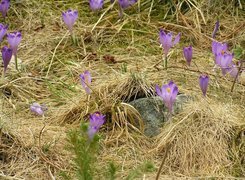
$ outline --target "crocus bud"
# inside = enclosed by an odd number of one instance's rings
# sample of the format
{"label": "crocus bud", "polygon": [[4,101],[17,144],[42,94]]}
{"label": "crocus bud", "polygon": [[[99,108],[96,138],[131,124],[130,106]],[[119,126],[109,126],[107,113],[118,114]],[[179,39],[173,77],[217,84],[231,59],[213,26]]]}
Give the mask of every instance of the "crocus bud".
{"label": "crocus bud", "polygon": [[200,74],[199,80],[199,84],[202,92],[205,97],[206,95],[209,82],[209,79],[208,75],[202,74],[201,76]]}
{"label": "crocus bud", "polygon": [[12,55],[12,49],[11,49],[6,46],[4,46],[1,51],[2,52],[2,56],[4,67],[4,75],[5,75],[7,68],[8,65],[11,59]]}
{"label": "crocus bud", "polygon": [[156,92],[158,96],[160,96],[163,100],[165,105],[168,109],[170,113],[172,113],[173,107],[173,105],[176,99],[178,92],[178,88],[174,82],[170,81],[168,84],[162,85],[161,89],[157,84],[156,87]]}
{"label": "crocus bud", "polygon": [[73,26],[75,22],[78,17],[78,11],[76,10],[72,10],[70,9],[65,12],[62,12],[62,16],[63,20],[65,23],[67,27],[71,34],[72,32]]}
{"label": "crocus bud", "polygon": [[17,55],[18,44],[19,45],[22,39],[22,36],[20,32],[14,32],[12,33],[8,33],[7,35],[7,39],[9,44],[13,51],[13,55],[17,56],[15,55]]}
{"label": "crocus bud", "polygon": [[93,139],[94,136],[101,126],[104,124],[105,120],[105,115],[104,115],[99,112],[94,112],[96,113],[91,114],[89,118],[90,118],[90,122],[88,130],[88,133],[89,139]]}
{"label": "crocus bud", "polygon": [[104,1],[102,0],[90,0],[89,2],[91,10],[94,11],[101,9],[103,6]]}
{"label": "crocus bud", "polygon": [[218,30],[219,26],[219,22],[218,20],[215,24],[215,27],[212,34],[212,38],[214,39]]}
{"label": "crocus bud", "polygon": [[192,59],[193,54],[192,47],[193,46],[188,46],[190,47],[184,47],[183,49],[183,53],[188,65],[189,67]]}
{"label": "crocus bud", "polygon": [[10,0],[2,0],[0,4],[0,11],[4,19],[6,17],[8,9],[9,9],[10,4]]}
{"label": "crocus bud", "polygon": [[87,94],[90,94],[91,92],[90,88],[89,87],[91,84],[92,79],[89,71],[85,71],[84,73],[80,74],[80,77],[81,83]]}
{"label": "crocus bud", "polygon": [[31,104],[30,108],[31,112],[35,113],[37,115],[42,116],[47,109],[48,108],[44,105],[40,105],[39,103],[33,102],[35,103]]}
{"label": "crocus bud", "polygon": [[8,27],[7,25],[4,25],[0,23],[0,42],[1,42],[7,31]]}
{"label": "crocus bud", "polygon": [[174,41],[172,41],[173,36],[171,32],[166,34],[161,28],[159,35],[160,38],[160,42],[164,50],[165,56],[166,58],[168,54],[171,47],[175,46],[178,42],[179,43],[180,38],[181,34],[180,33],[176,36]]}

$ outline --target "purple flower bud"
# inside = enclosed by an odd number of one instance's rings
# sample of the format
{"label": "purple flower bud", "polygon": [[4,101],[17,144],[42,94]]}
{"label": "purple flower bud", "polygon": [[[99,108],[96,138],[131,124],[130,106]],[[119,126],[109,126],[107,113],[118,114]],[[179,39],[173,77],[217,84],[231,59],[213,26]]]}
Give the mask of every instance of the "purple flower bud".
{"label": "purple flower bud", "polygon": [[136,0],[118,0],[118,2],[121,8],[124,9],[125,9],[134,4],[138,1]]}
{"label": "purple flower bud", "polygon": [[89,2],[91,10],[94,11],[101,9],[103,6],[104,1],[102,0],[90,0]]}
{"label": "purple flower bud", "polygon": [[160,31],[159,35],[160,39],[160,42],[164,50],[165,56],[166,58],[168,54],[170,49],[171,48],[179,42],[181,34],[180,33],[176,36],[174,41],[172,43],[172,34],[171,32],[166,34],[161,28]]}
{"label": "purple flower bud", "polygon": [[2,56],[4,67],[4,75],[5,75],[7,68],[8,65],[11,59],[12,55],[12,49],[11,49],[6,46],[4,46],[1,51],[2,52]]}
{"label": "purple flower bud", "polygon": [[7,35],[7,39],[9,44],[13,51],[13,55],[17,56],[15,55],[17,55],[18,44],[19,45],[22,39],[22,36],[20,32],[14,32],[12,33],[8,33]]}
{"label": "purple flower bud", "polygon": [[184,47],[183,50],[184,56],[187,62],[187,63],[189,67],[192,59],[193,53],[192,46],[188,46],[190,47]]}
{"label": "purple flower bud", "polygon": [[85,71],[84,73],[80,74],[80,77],[81,83],[87,94],[90,94],[91,92],[90,88],[89,87],[91,84],[92,79],[89,71]]}
{"label": "purple flower bud", "polygon": [[44,105],[42,104],[41,106],[39,103],[33,102],[35,103],[31,104],[30,108],[31,112],[36,113],[34,114],[42,116],[47,109],[48,108]]}
{"label": "purple flower bud", "polygon": [[70,9],[65,12],[62,12],[62,14],[63,20],[67,27],[70,32],[71,33],[72,33],[72,29],[75,22],[78,17],[78,11],[76,10],[72,10]]}
{"label": "purple flower bud", "polygon": [[1,42],[7,31],[8,27],[7,25],[4,25],[0,23],[0,42]]}
{"label": "purple flower bud", "polygon": [[93,138],[95,134],[104,123],[105,121],[105,115],[102,115],[100,112],[96,112],[90,115],[90,125],[89,123],[88,133],[89,139],[92,139]]}
{"label": "purple flower bud", "polygon": [[4,19],[6,17],[8,9],[9,9],[10,4],[10,0],[2,0],[0,4],[0,11]]}
{"label": "purple flower bud", "polygon": [[218,30],[219,26],[219,22],[218,20],[215,24],[215,27],[212,34],[212,38],[214,39]]}
{"label": "purple flower bud", "polygon": [[200,74],[199,80],[199,84],[201,89],[204,96],[206,96],[208,86],[209,82],[209,78],[208,75],[204,74],[202,74],[201,76]]}
{"label": "purple flower bud", "polygon": [[176,99],[178,92],[178,88],[171,80],[168,84],[162,85],[161,90],[160,87],[157,85],[155,86],[157,95],[161,97],[163,100],[165,105],[169,110],[170,113],[172,113],[173,107],[173,105]]}

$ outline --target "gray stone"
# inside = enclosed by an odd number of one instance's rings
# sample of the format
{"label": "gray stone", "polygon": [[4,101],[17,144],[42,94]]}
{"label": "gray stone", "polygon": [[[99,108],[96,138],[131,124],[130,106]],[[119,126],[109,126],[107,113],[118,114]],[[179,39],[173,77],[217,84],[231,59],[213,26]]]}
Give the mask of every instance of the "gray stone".
{"label": "gray stone", "polygon": [[[157,96],[158,97],[141,98],[133,101],[128,104],[130,104],[139,112],[144,122],[145,129],[144,132],[146,136],[152,137],[157,135],[160,133],[160,129],[167,120],[168,118],[168,110],[165,106],[162,99],[161,98]],[[174,109],[173,114],[179,113],[183,108],[183,104],[188,101],[191,98],[183,94],[181,94],[177,96],[176,101],[174,105]]]}

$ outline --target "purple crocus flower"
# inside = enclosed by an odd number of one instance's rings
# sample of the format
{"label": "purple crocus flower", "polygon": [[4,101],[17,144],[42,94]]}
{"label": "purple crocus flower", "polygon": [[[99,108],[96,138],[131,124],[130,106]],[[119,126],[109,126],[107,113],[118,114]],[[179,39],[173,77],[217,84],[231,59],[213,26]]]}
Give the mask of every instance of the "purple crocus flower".
{"label": "purple crocus flower", "polygon": [[78,17],[78,11],[76,10],[72,10],[70,9],[65,12],[62,12],[63,21],[64,21],[67,27],[70,32],[71,33],[72,33],[72,29],[75,22]]}
{"label": "purple crocus flower", "polygon": [[20,32],[14,32],[12,33],[8,33],[7,35],[7,39],[9,44],[13,51],[13,55],[17,56],[15,55],[17,55],[18,44],[19,45],[22,39],[22,36]]}
{"label": "purple crocus flower", "polygon": [[226,51],[227,53],[228,47],[227,43],[222,43],[215,41],[213,41],[212,44],[212,52],[215,56],[216,55],[220,53],[224,54]]}
{"label": "purple crocus flower", "polygon": [[183,53],[188,65],[189,67],[192,59],[193,53],[192,46],[188,46],[190,47],[184,47],[183,49]]}
{"label": "purple crocus flower", "polygon": [[10,0],[1,0],[0,7],[0,11],[4,19],[6,17],[8,9],[9,9],[10,4]]}
{"label": "purple crocus flower", "polygon": [[199,80],[199,84],[201,89],[204,96],[206,96],[208,86],[209,82],[209,76],[205,74],[201,74],[203,75],[200,75]]}
{"label": "purple crocus flower", "polygon": [[138,1],[136,0],[118,0],[118,2],[121,8],[124,9],[125,9],[134,4]]}
{"label": "purple crocus flower", "polygon": [[170,81],[168,82],[170,83],[163,85],[162,85],[161,89],[157,84],[155,88],[156,88],[156,92],[158,96],[160,96],[163,100],[165,105],[169,110],[170,113],[172,113],[173,107],[173,105],[176,99],[178,92],[178,88],[174,82]]}
{"label": "purple crocus flower", "polygon": [[47,109],[47,108],[44,104],[40,105],[39,103],[33,102],[35,103],[31,104],[30,108],[31,112],[36,113],[34,114],[42,116]]}
{"label": "purple crocus flower", "polygon": [[212,34],[212,38],[214,39],[218,30],[219,26],[219,22],[218,20],[215,24],[215,27]]}
{"label": "purple crocus flower", "polygon": [[91,10],[94,11],[101,9],[103,6],[104,1],[102,0],[90,0],[89,2]]}
{"label": "purple crocus flower", "polygon": [[224,76],[227,72],[227,71],[232,64],[233,54],[228,53],[222,54],[224,53],[220,53],[216,55],[216,63],[219,67],[220,65],[221,71],[222,69],[222,73]]}
{"label": "purple crocus flower", "polygon": [[81,83],[87,94],[90,94],[91,93],[91,89],[88,87],[91,85],[91,81],[92,81],[91,75],[89,71],[85,71],[84,73],[80,74],[80,77]]}
{"label": "purple crocus flower", "polygon": [[0,23],[0,42],[1,42],[7,31],[8,27],[7,25],[4,25]]}
{"label": "purple crocus flower", "polygon": [[159,35],[160,39],[160,42],[164,50],[165,56],[166,58],[170,49],[171,48],[179,42],[180,38],[180,35],[182,34],[178,33],[178,34],[175,38],[173,42],[172,39],[173,37],[172,32],[166,34],[161,28],[160,31]]}
{"label": "purple crocus flower", "polygon": [[88,130],[88,134],[90,141],[93,138],[95,134],[104,123],[105,121],[105,115],[103,115],[99,112],[94,112],[96,113],[91,114],[89,118],[90,118],[90,122]]}
{"label": "purple crocus flower", "polygon": [[12,49],[11,49],[6,46],[4,46],[1,51],[2,52],[2,56],[4,68],[4,75],[5,75],[7,68],[8,65],[11,59],[12,55]]}

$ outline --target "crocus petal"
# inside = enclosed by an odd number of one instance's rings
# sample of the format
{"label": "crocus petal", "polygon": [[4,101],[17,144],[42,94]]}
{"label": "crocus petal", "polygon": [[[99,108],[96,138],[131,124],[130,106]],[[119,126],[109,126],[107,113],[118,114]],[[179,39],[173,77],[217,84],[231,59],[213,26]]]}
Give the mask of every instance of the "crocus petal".
{"label": "crocus petal", "polygon": [[181,33],[177,33],[179,34],[175,37],[174,43],[173,41],[173,46],[174,46],[178,43],[179,43],[181,35]]}
{"label": "crocus petal", "polygon": [[94,11],[101,9],[103,6],[104,1],[102,0],[90,0],[89,2],[91,10]]}
{"label": "crocus petal", "polygon": [[202,92],[205,97],[206,95],[209,81],[209,77],[207,75],[203,74],[204,75],[200,75],[199,80],[199,84]]}
{"label": "crocus petal", "polygon": [[8,27],[7,25],[4,25],[0,23],[0,42],[1,42],[7,31]]}
{"label": "crocus petal", "polygon": [[157,84],[155,87],[157,95],[160,96],[161,96],[161,91],[159,86]]}
{"label": "crocus petal", "polygon": [[30,110],[37,115],[41,115],[40,116],[44,114],[44,113],[47,109],[46,105],[44,110],[43,106],[44,108],[44,105],[40,105],[39,103],[34,102],[32,105],[31,103]]}

